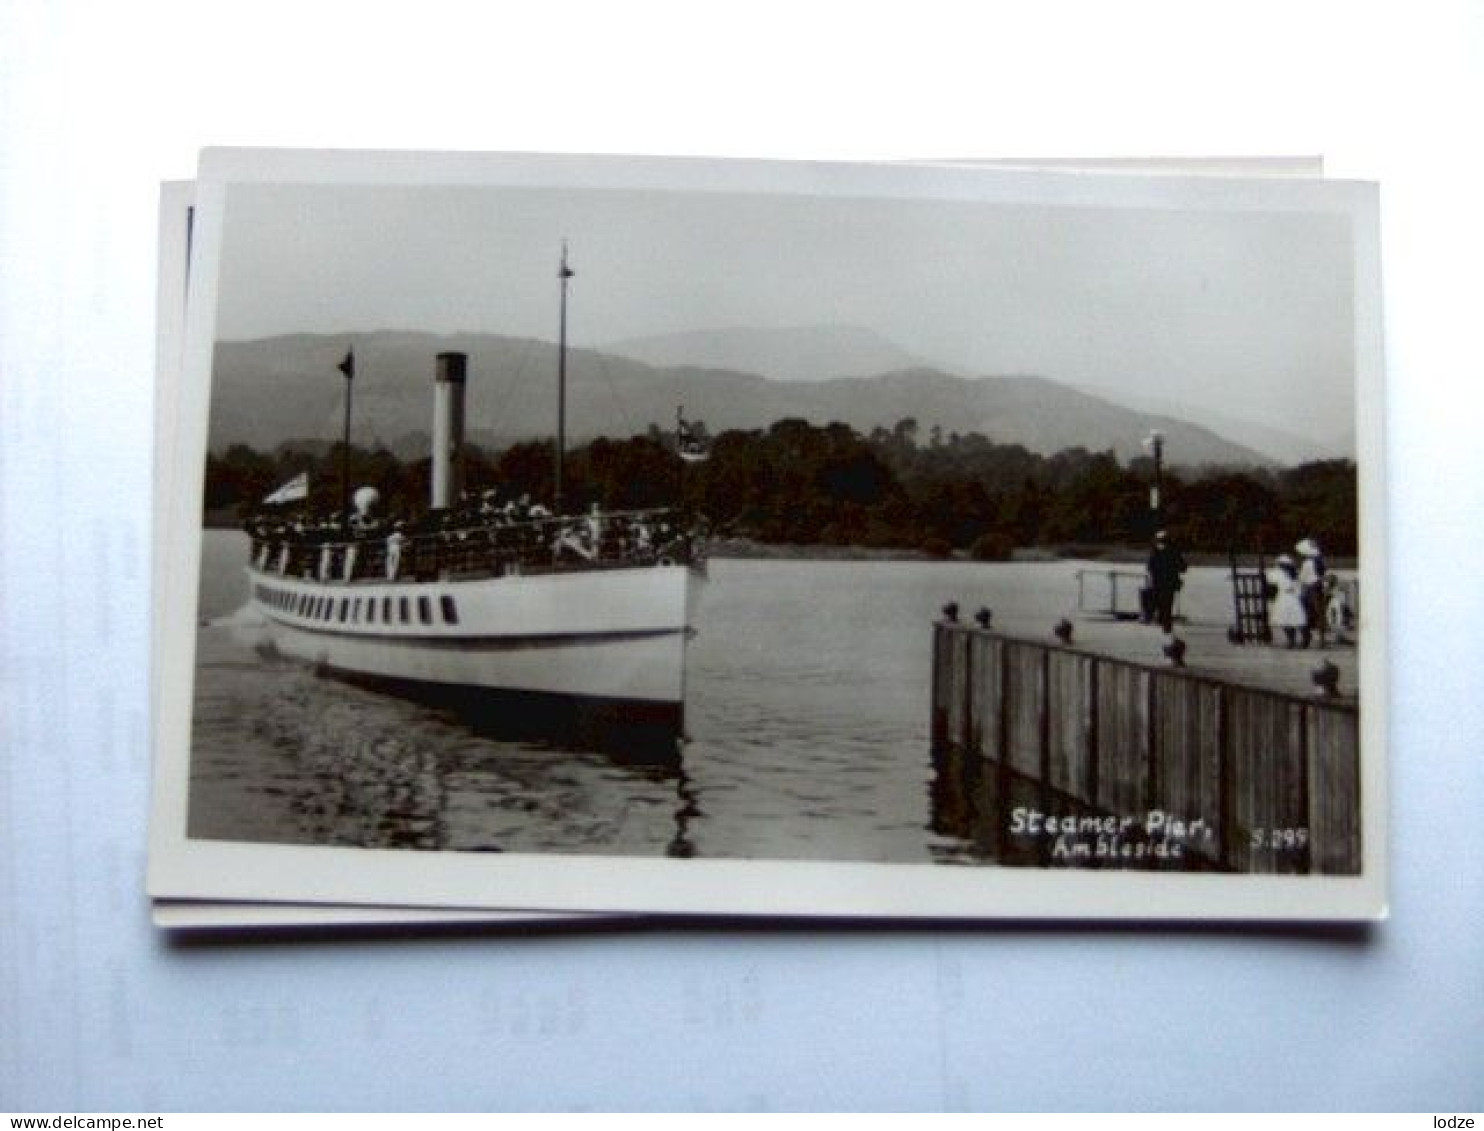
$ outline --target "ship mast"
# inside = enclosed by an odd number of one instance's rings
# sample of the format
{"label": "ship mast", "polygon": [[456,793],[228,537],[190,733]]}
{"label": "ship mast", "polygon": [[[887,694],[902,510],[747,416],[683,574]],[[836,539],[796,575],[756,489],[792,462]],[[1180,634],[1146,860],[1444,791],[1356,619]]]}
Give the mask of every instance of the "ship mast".
{"label": "ship mast", "polygon": [[350,508],[350,489],[349,470],[352,391],[355,365],[352,346],[337,367],[346,379],[344,406],[344,420],[341,459],[341,521],[348,523]]}
{"label": "ship mast", "polygon": [[568,265],[566,240],[562,245],[562,256],[558,275],[561,288],[560,303],[558,371],[558,417],[555,456],[554,512],[559,515],[563,513],[564,469],[564,459],[566,420],[566,375],[568,282],[575,274]]}

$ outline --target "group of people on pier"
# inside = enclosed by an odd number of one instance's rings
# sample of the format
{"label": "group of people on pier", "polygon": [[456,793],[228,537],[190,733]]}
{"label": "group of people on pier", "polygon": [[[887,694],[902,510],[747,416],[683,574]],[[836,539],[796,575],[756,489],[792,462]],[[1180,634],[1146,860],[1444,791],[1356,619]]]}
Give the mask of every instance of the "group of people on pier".
{"label": "group of people on pier", "polygon": [[329,581],[422,579],[654,564],[689,559],[689,530],[674,511],[605,512],[595,502],[585,514],[556,516],[543,504],[523,495],[501,501],[496,491],[463,494],[454,507],[430,512],[415,520],[394,519],[376,514],[377,492],[362,487],[351,511],[328,514],[265,512],[251,516],[243,523],[252,540],[252,559],[258,570]]}
{"label": "group of people on pier", "polygon": [[1327,569],[1319,544],[1312,538],[1305,537],[1295,545],[1298,560],[1286,553],[1279,555],[1269,577],[1269,591],[1271,595],[1270,624],[1281,630],[1288,648],[1307,648],[1317,639],[1320,646],[1324,646],[1331,631],[1342,633],[1352,626],[1352,615],[1345,593],[1334,574]]}
{"label": "group of people on pier", "polygon": [[[1287,648],[1308,648],[1316,639],[1321,647],[1325,645],[1331,632],[1339,636],[1353,626],[1353,614],[1346,591],[1327,567],[1318,541],[1306,536],[1294,546],[1298,559],[1288,553],[1280,554],[1266,578],[1269,627],[1280,630]],[[1172,631],[1176,599],[1188,564],[1165,530],[1158,531],[1146,564],[1144,618],[1158,624],[1168,636]]]}

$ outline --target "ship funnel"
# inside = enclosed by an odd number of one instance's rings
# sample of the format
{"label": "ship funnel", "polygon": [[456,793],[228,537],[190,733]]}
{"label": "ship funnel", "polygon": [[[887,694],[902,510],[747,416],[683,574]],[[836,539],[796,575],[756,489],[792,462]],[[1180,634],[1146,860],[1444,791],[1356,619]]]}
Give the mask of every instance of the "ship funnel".
{"label": "ship funnel", "polygon": [[455,352],[443,352],[436,359],[432,452],[431,506],[435,509],[448,508],[456,502],[462,487],[462,450],[464,439],[464,400],[467,354]]}

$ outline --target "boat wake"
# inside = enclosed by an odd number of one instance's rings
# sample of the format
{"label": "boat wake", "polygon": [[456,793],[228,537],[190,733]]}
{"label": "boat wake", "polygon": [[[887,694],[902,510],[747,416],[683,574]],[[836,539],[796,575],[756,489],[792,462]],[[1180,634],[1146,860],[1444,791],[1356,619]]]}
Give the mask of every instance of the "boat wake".
{"label": "boat wake", "polygon": [[223,631],[236,645],[256,653],[264,659],[277,659],[280,654],[273,641],[270,622],[264,611],[250,601],[233,611],[204,621],[203,629]]}

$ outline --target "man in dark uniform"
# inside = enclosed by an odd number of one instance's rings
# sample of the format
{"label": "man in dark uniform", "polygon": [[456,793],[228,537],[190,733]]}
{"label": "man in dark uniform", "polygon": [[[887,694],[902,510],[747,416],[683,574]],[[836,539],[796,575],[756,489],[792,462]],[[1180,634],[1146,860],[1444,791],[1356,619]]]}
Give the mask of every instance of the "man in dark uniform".
{"label": "man in dark uniform", "polygon": [[1171,544],[1166,531],[1161,530],[1156,534],[1154,547],[1149,556],[1147,564],[1148,583],[1152,593],[1154,618],[1166,634],[1172,633],[1173,609],[1176,595],[1182,586],[1182,576],[1188,567],[1180,551]]}

